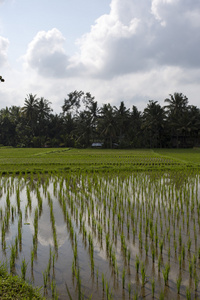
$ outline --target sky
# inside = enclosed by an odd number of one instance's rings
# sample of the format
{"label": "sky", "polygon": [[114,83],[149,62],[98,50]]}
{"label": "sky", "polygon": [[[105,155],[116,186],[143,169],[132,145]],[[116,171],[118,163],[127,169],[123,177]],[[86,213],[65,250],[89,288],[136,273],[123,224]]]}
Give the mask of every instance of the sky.
{"label": "sky", "polygon": [[165,99],[176,92],[181,93],[187,96],[191,105],[195,105],[200,108],[200,0],[74,0],[0,0],[0,75],[5,79],[5,83],[0,83],[0,109],[14,105],[23,106],[25,99],[30,93],[49,100],[54,113],[61,113],[64,101],[69,93],[75,90],[89,92],[94,96],[100,107],[105,103],[109,103],[118,107],[123,100],[128,109],[135,105],[141,112],[147,105],[149,100],[158,101],[163,107]]}

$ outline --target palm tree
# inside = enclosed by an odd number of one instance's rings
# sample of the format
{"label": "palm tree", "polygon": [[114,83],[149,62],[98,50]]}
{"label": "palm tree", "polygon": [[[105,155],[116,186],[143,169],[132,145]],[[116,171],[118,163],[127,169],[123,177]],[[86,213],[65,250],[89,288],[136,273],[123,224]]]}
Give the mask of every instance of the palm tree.
{"label": "palm tree", "polygon": [[188,104],[188,98],[181,93],[176,93],[175,91],[174,95],[170,94],[170,98],[165,98],[167,99],[163,100],[169,104],[164,107],[168,109],[167,110],[168,114],[180,115],[186,108]]}
{"label": "palm tree", "polygon": [[183,146],[186,147],[192,147],[196,145],[199,145],[200,129],[200,110],[195,106],[191,105],[189,106],[188,106],[181,119],[181,121],[179,131],[182,136],[183,142]]}
{"label": "palm tree", "polygon": [[119,110],[116,106],[115,108],[114,106],[116,119],[118,132],[119,141],[122,147],[122,145],[123,141],[127,140],[127,135],[129,126],[130,118],[130,109],[126,109],[124,102],[123,101],[120,103]]}
{"label": "palm tree", "polygon": [[37,105],[36,109],[37,113],[36,122],[35,135],[38,136],[34,138],[34,141],[37,142],[37,146],[41,147],[42,146],[46,144],[46,140],[48,139],[48,129],[50,118],[50,114],[52,111],[50,105],[52,103],[42,97],[41,98],[37,100]]}
{"label": "palm tree", "polygon": [[1,109],[0,112],[0,144],[2,144],[6,146],[14,146],[15,144],[15,137],[16,139],[15,132],[16,126],[12,121],[10,117],[10,112],[8,107],[4,108],[6,109]]}
{"label": "palm tree", "polygon": [[33,136],[35,135],[35,131],[37,123],[38,109],[38,103],[39,99],[35,97],[37,97],[37,95],[30,94],[26,96],[28,97],[26,98],[25,99],[25,103],[23,107],[22,106],[22,111],[27,119],[28,125],[30,125],[32,132]]}
{"label": "palm tree", "polygon": [[157,101],[149,100],[149,102],[144,110],[143,115],[143,128],[146,134],[146,139],[149,140],[149,144],[150,148],[155,147],[161,147],[162,143],[163,132],[165,119],[165,112],[164,110]]}
{"label": "palm tree", "polygon": [[143,141],[141,129],[142,125],[142,113],[139,111],[138,111],[137,107],[133,105],[132,108],[132,110],[130,114],[130,118],[129,133],[128,133],[130,141],[130,146],[135,148],[142,147],[142,141]]}
{"label": "palm tree", "polygon": [[48,119],[51,112],[52,112],[52,108],[50,106],[51,104],[52,103],[47,100],[43,98],[45,97],[40,97],[42,98],[38,99],[37,109],[38,111],[38,118],[39,120],[43,120]]}
{"label": "palm tree", "polygon": [[116,138],[116,121],[113,107],[109,104],[104,104],[100,111],[101,117],[100,115],[99,122],[99,129],[101,133],[101,136],[104,138],[105,144],[107,147],[111,148],[113,147],[113,143]]}
{"label": "palm tree", "polygon": [[168,119],[168,124],[170,129],[171,143],[177,147],[179,147],[180,140],[181,134],[180,128],[183,121],[183,117],[185,112],[186,112],[188,103],[188,98],[181,93],[174,93],[174,95],[170,94],[170,98],[168,98],[164,100],[164,101],[169,104],[165,106],[166,111]]}

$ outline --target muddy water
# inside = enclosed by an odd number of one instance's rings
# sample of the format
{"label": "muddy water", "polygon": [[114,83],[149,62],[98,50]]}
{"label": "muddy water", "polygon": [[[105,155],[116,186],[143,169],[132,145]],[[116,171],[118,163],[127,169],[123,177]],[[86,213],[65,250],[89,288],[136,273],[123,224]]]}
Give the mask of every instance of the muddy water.
{"label": "muddy water", "polygon": [[[200,242],[199,237],[200,229],[200,178],[198,173],[188,172],[182,173],[171,172],[166,174],[144,173],[121,175],[80,175],[70,174],[53,176],[49,175],[10,177],[0,177],[0,203],[1,233],[0,237],[1,245],[0,260],[7,264],[8,270],[21,276],[21,267],[23,258],[27,264],[26,279],[37,286],[42,286],[42,292],[47,298],[57,294],[59,299],[66,299],[70,293],[72,299],[86,298],[99,299],[129,299],[138,294],[139,298],[152,299],[152,280],[155,280],[155,297],[159,298],[163,292],[165,299],[184,299],[189,291],[194,299],[200,297],[199,286],[198,282],[200,277]],[[15,247],[15,253],[14,266],[10,267],[11,247]],[[164,281],[164,273],[167,263],[170,268],[168,280]],[[181,276],[180,294],[177,293],[177,279]],[[139,271],[135,270],[137,257],[139,261]],[[46,283],[43,281],[46,273]],[[20,242],[20,228],[22,237]]]}

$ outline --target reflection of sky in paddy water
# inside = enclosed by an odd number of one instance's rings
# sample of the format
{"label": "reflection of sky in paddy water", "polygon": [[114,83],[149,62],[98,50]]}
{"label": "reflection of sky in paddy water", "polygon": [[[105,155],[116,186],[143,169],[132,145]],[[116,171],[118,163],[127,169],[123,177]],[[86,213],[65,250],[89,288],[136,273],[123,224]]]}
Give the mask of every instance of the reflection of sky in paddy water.
{"label": "reflection of sky in paddy water", "polygon": [[[181,227],[182,241],[185,245],[186,257],[182,271],[182,282],[184,289],[189,282],[189,273],[187,269],[190,261],[194,255],[198,256],[200,241],[194,242],[194,222],[198,226],[198,217],[197,208],[200,200],[199,175],[186,173],[178,176],[174,173],[164,174],[156,174],[152,172],[118,176],[82,175],[48,176],[36,176],[32,178],[14,177],[1,177],[0,182],[0,193],[1,233],[4,224],[8,225],[5,236],[6,248],[0,234],[1,247],[0,260],[9,264],[11,246],[15,244],[15,240],[18,235],[18,224],[20,217],[18,210],[19,203],[22,216],[22,248],[18,247],[18,256],[16,260],[16,273],[21,274],[21,263],[24,258],[28,264],[27,271],[27,278],[36,285],[43,286],[43,274],[47,269],[51,252],[50,280],[55,279],[56,284],[60,299],[67,299],[66,283],[73,299],[78,297],[77,280],[72,271],[76,242],[77,244],[77,267],[80,271],[82,292],[88,297],[93,294],[92,299],[103,299],[106,295],[102,291],[102,273],[105,277],[105,280],[113,294],[115,299],[128,299],[128,282],[130,282],[133,290],[138,289],[140,296],[145,290],[141,288],[141,273],[136,274],[135,264],[136,254],[145,265],[146,275],[145,291],[151,290],[151,279],[154,275],[157,283],[157,298],[163,283],[162,272],[158,273],[159,243],[164,238],[162,261],[162,269],[169,258],[169,247],[171,268],[170,273],[170,288],[166,291],[167,298],[174,298],[176,294],[176,281],[179,268],[179,251],[178,237]],[[33,273],[31,269],[31,252],[33,248],[35,213],[38,208],[38,235],[37,254],[34,258]],[[150,228],[146,234],[144,227],[152,221],[155,236],[155,226],[157,222],[158,240],[155,255],[155,264],[152,263],[152,249],[153,245]],[[89,236],[92,237],[93,249],[94,271],[91,267],[91,247],[89,243]],[[126,288],[122,290],[122,274],[124,268],[126,272]],[[187,205],[194,205],[192,214],[189,206],[189,226],[187,230]],[[189,230],[192,241],[191,252],[187,252]],[[178,245],[176,254],[174,248],[174,233]],[[122,247],[122,239],[124,235],[126,256]],[[128,251],[130,251],[130,263],[126,260]],[[146,292],[145,299],[152,299],[151,295]],[[30,193],[31,205],[28,201],[28,194],[27,189]],[[49,296],[51,295],[49,282],[47,291]],[[58,249],[54,249],[56,237]],[[148,255],[145,254],[148,241]],[[55,260],[55,266],[53,270],[53,255]],[[108,248],[106,242],[106,235],[109,241]],[[55,221],[54,233],[52,217]],[[18,192],[20,201],[16,202]],[[42,201],[42,210],[38,203]],[[142,248],[139,240],[142,236]],[[99,233],[100,228],[102,232],[102,239]],[[85,228],[86,236],[84,236],[83,228]],[[130,228],[128,235],[128,223]]]}
{"label": "reflection of sky in paddy water", "polygon": [[[42,202],[43,202],[41,215],[39,216],[38,225],[38,241],[41,245],[46,246],[53,246],[54,244],[53,240],[52,229],[50,219],[50,209],[48,203],[47,197],[43,193],[40,187],[40,191],[42,198]],[[31,199],[32,205],[31,212],[29,208],[28,209],[27,218],[25,212],[26,204],[27,206],[26,185],[22,184],[21,188],[24,188],[20,192],[20,207],[23,213],[23,236],[34,235],[34,216],[35,210],[38,206],[38,202],[36,194],[37,193],[31,192]],[[54,196],[52,196],[53,204],[53,209],[55,220],[56,227],[57,237],[59,241],[59,248],[65,242],[67,238],[67,234],[66,225],[63,218],[62,210],[58,201]],[[7,240],[12,239],[17,232],[16,222],[10,224],[10,230],[7,236]],[[15,206],[15,213],[16,215],[15,220],[18,220],[17,211],[16,199],[16,195],[14,193],[10,196],[11,206]],[[1,198],[0,203],[2,208],[6,209],[6,198],[5,196]],[[53,188],[51,183],[49,187],[50,194],[53,194]],[[15,184],[17,184],[16,181],[15,179]]]}

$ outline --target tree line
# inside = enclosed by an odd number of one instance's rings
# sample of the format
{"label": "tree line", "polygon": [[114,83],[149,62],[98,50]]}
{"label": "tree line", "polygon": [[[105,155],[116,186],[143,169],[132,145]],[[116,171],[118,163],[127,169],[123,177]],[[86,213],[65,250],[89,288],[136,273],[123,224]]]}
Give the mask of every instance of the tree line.
{"label": "tree line", "polygon": [[37,95],[29,94],[25,99],[23,107],[17,106],[6,107],[0,110],[0,145],[18,147],[76,147],[85,148],[94,145],[100,145],[104,148],[151,148],[192,147],[200,145],[200,109],[193,105],[188,105],[188,98],[181,93],[170,94],[168,98],[164,100],[165,104],[163,107],[156,101],[150,99],[143,111],[139,111],[134,104],[131,109],[126,107],[123,101],[120,103],[119,108],[108,103],[98,107],[97,101],[90,93],[86,93],[82,91],[74,91],[68,94],[63,104],[61,114],[54,114],[51,106],[51,102],[42,97],[37,99]]}

